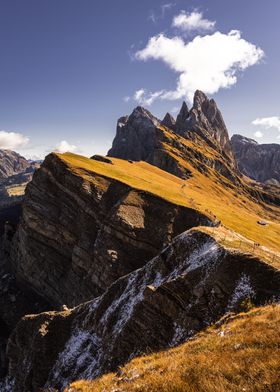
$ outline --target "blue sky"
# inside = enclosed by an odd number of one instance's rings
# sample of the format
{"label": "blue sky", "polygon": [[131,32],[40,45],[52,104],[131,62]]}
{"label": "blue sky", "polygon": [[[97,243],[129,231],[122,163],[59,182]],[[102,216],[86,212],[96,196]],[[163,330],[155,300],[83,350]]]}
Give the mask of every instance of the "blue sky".
{"label": "blue sky", "polygon": [[[239,133],[255,138],[262,143],[279,142],[280,118],[279,92],[280,80],[279,65],[280,61],[279,26],[280,4],[279,0],[264,2],[253,0],[213,0],[205,1],[177,0],[173,1],[123,0],[114,1],[74,0],[0,0],[0,147],[11,147],[27,156],[42,156],[54,149],[72,149],[82,154],[105,153],[110,146],[115,133],[116,122],[119,117],[130,112],[139,103],[146,103],[153,93],[162,92],[148,107],[157,117],[163,117],[166,111],[175,111],[180,106],[185,92],[187,100],[196,86],[203,89],[202,79],[208,75],[208,83],[217,73],[216,68],[225,61],[226,51],[231,55],[235,49],[243,53],[237,53],[238,62],[224,72],[228,83],[229,69],[236,81],[226,88],[222,88],[223,80],[216,80],[213,89],[217,91],[209,95],[214,97],[223,113],[230,134]],[[196,67],[192,65],[193,49],[197,60],[202,55],[206,73],[194,75]],[[176,87],[181,74],[186,75],[184,87],[176,100]],[[240,31],[231,49],[230,34],[232,30]],[[208,40],[214,49],[214,64],[212,54],[205,54]],[[149,40],[153,37],[160,49],[149,48]],[[168,47],[169,43],[174,51],[168,59]],[[173,46],[177,39],[181,42],[178,50]],[[135,100],[136,92],[144,91],[141,97]],[[194,13],[201,16],[192,24]],[[225,46],[219,44],[219,37],[224,39]],[[162,43],[158,41],[159,34],[164,38]],[[206,80],[206,89],[212,90]],[[171,99],[167,92],[173,92]],[[181,14],[181,19],[173,20]]]}

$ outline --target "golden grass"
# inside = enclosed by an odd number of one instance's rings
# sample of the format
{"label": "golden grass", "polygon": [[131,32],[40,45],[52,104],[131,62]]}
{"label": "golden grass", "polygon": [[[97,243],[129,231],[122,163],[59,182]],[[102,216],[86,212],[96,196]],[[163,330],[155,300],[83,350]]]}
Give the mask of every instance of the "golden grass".
{"label": "golden grass", "polygon": [[222,225],[218,227],[210,227],[202,226],[192,229],[193,231],[197,230],[202,231],[208,234],[224,247],[231,250],[244,253],[248,253],[257,257],[267,262],[267,263],[280,270],[280,253],[259,244],[259,245],[234,231],[229,229]]}
{"label": "golden grass", "polygon": [[[175,204],[194,208],[207,215],[213,214],[228,228],[244,236],[250,240],[272,249],[276,252],[280,252],[280,226],[279,222],[280,214],[280,209],[275,207],[267,206],[263,203],[257,203],[245,192],[236,188],[227,187],[218,182],[214,171],[207,176],[194,169],[191,163],[183,159],[180,163],[192,171],[193,177],[187,180],[183,180],[145,162],[137,162],[131,163],[127,161],[115,158],[110,158],[113,164],[93,160],[71,153],[57,154],[62,161],[67,165],[72,172],[88,181],[95,182],[95,174],[117,180],[137,189],[145,191],[167,200]],[[261,219],[269,220],[268,226],[261,226],[256,222]],[[225,177],[223,181],[228,181]]]}
{"label": "golden grass", "polygon": [[122,367],[118,373],[110,373],[94,381],[76,381],[65,392],[147,392],[276,392],[280,390],[280,305],[271,305],[260,308],[225,319],[220,327],[214,326],[199,334],[193,339],[173,349],[137,358]]}
{"label": "golden grass", "polygon": [[8,197],[18,196],[22,196],[24,195],[27,184],[27,182],[19,185],[11,185],[6,187],[5,190],[7,194]]}

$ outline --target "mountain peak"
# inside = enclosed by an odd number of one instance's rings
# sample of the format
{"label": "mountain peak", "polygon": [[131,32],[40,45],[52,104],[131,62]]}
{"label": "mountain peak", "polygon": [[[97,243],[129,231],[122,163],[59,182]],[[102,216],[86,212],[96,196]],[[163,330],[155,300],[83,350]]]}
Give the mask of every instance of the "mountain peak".
{"label": "mountain peak", "polygon": [[231,137],[231,141],[232,143],[237,142],[243,144],[247,144],[258,145],[258,142],[253,139],[245,137],[245,136],[239,134],[235,134]]}
{"label": "mountain peak", "polygon": [[167,112],[164,118],[161,122],[161,124],[167,127],[172,130],[174,129],[175,124],[175,120],[172,115],[168,112],[168,114]]}
{"label": "mountain peak", "polygon": [[201,102],[202,103],[207,100],[207,101],[209,100],[205,93],[200,90],[196,90],[194,96],[193,105],[194,107],[198,105],[199,103],[201,106]]}
{"label": "mountain peak", "polygon": [[143,107],[141,106],[137,106],[128,117],[128,121],[150,121],[153,125],[157,126],[160,122],[156,117],[152,115],[152,113]]}
{"label": "mountain peak", "polygon": [[187,105],[185,101],[183,101],[179,114],[177,116],[176,120],[175,129],[180,132],[179,133],[183,132],[187,130],[187,121],[189,117],[189,110]]}

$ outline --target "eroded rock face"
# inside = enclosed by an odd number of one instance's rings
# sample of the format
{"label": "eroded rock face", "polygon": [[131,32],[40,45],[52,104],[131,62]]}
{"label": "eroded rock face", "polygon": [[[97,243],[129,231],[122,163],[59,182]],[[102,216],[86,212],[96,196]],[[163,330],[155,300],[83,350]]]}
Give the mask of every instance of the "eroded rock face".
{"label": "eroded rock face", "polygon": [[165,117],[164,118],[161,123],[164,126],[172,130],[174,130],[175,126],[175,122],[176,123],[174,118],[173,117],[170,113],[166,113]]}
{"label": "eroded rock face", "polygon": [[249,177],[261,182],[265,182],[277,185],[280,185],[280,144],[259,144],[255,141],[240,135],[233,135],[231,139],[232,146],[237,160],[240,171]]}
{"label": "eroded rock face", "polygon": [[[189,110],[185,102],[183,102],[181,109],[175,121],[171,115],[167,113],[162,122],[157,119],[149,112],[145,108],[137,107],[130,116],[123,117],[118,121],[117,128],[117,133],[112,146],[108,153],[109,156],[125,159],[138,160],[144,160],[173,174],[183,178],[188,178],[188,173],[180,167],[178,160],[175,160],[170,153],[162,143],[165,142],[170,145],[170,141],[164,141],[165,126],[167,131],[173,131],[183,138],[192,140],[199,144],[202,140],[205,142],[218,153],[222,155],[222,160],[226,161],[226,165],[221,161],[222,170],[217,165],[217,170],[229,178],[233,177],[225,167],[227,165],[231,170],[236,171],[236,163],[230,143],[227,129],[221,114],[214,100],[209,100],[203,92],[199,91],[195,91],[193,107]],[[178,147],[180,157],[187,160],[182,144]],[[202,157],[201,161],[202,165],[207,166],[206,157]],[[216,166],[211,160],[209,167]]]}
{"label": "eroded rock face", "polygon": [[155,134],[157,126],[160,125],[160,121],[147,110],[142,107],[136,107],[130,116],[121,117],[117,123],[117,132],[111,149],[109,150],[108,155],[110,156],[128,160],[141,161],[139,160],[147,161],[153,152],[155,144]]}
{"label": "eroded rock face", "polygon": [[11,262],[18,278],[27,283],[40,294],[52,302],[54,306],[65,304],[73,306],[101,294],[118,278],[142,266],[165,246],[171,242],[172,238],[187,229],[201,224],[212,225],[211,221],[205,216],[194,210],[178,206],[153,195],[142,191],[133,189],[123,183],[91,173],[90,182],[86,176],[75,174],[56,154],[50,154],[35,175],[27,189],[22,219],[14,238],[11,253]]}
{"label": "eroded rock face", "polygon": [[189,129],[205,130],[218,144],[223,152],[227,155],[230,160],[233,161],[234,157],[231,146],[227,129],[225,124],[221,113],[213,99],[209,100],[205,94],[200,91],[196,91],[194,99],[193,107],[190,112],[189,125]]}
{"label": "eroded rock face", "polygon": [[280,273],[260,260],[249,255],[228,250],[219,245],[211,236],[193,229],[176,237],[171,244],[143,267],[118,280],[100,297],[70,311],[45,313],[35,316],[27,316],[21,320],[10,339],[8,348],[9,362],[9,373],[15,392],[35,391],[43,387],[52,387],[60,390],[73,380],[94,378],[108,371],[116,370],[118,366],[139,354],[177,345],[195,333],[218,319],[226,312],[237,308],[246,300],[258,305],[276,298],[280,295]]}

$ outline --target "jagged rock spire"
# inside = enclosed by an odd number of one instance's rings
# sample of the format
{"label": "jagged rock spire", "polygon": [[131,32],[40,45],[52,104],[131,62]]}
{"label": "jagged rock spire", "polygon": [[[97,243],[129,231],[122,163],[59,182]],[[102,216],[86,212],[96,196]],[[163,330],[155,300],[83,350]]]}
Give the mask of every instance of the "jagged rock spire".
{"label": "jagged rock spire", "polygon": [[183,101],[182,106],[178,115],[177,116],[175,125],[175,129],[179,132],[177,133],[182,133],[187,129],[186,124],[187,126],[187,122],[189,115],[189,110],[187,105],[185,101]]}
{"label": "jagged rock spire", "polygon": [[172,130],[174,129],[175,124],[175,120],[171,114],[170,113],[166,113],[165,117],[164,118],[161,122],[161,124],[167,127]]}

